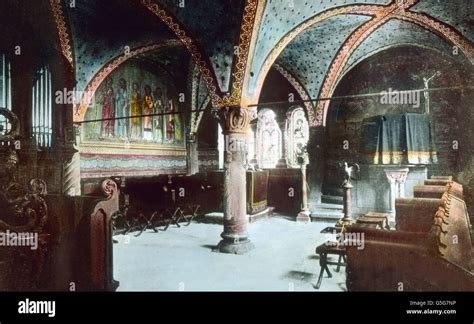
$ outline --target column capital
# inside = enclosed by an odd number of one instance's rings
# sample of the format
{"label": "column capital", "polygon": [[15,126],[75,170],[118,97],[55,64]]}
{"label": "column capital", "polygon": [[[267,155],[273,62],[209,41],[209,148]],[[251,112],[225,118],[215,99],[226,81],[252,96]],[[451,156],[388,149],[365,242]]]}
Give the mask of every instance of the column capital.
{"label": "column capital", "polygon": [[187,142],[193,143],[197,141],[197,133],[195,132],[189,132],[186,134],[186,138]]}
{"label": "column capital", "polygon": [[388,180],[391,183],[405,183],[409,170],[408,168],[399,168],[395,169],[384,169],[385,172]]}
{"label": "column capital", "polygon": [[247,107],[229,106],[213,110],[214,114],[221,124],[224,134],[234,133],[238,133],[245,134],[249,131],[250,127],[250,122],[257,117],[257,107]]}

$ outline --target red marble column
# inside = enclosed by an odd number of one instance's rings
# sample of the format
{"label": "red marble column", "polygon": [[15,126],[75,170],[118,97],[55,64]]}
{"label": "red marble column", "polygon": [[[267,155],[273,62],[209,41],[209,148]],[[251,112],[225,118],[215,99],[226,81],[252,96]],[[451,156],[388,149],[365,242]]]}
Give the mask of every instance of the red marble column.
{"label": "red marble column", "polygon": [[243,254],[254,248],[253,244],[250,240],[247,232],[248,218],[246,211],[246,171],[245,167],[246,151],[246,140],[248,128],[253,115],[249,110],[242,108],[225,108],[218,112],[220,120],[224,127],[225,143],[224,184],[223,202],[224,210],[224,230],[221,235],[222,239],[218,245],[219,251],[224,253]]}

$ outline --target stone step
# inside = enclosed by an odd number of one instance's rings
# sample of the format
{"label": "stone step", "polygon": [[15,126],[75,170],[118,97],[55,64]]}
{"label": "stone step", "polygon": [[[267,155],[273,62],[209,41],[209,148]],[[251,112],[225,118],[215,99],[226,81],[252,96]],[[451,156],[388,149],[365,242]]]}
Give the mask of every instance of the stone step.
{"label": "stone step", "polygon": [[324,192],[324,196],[338,196],[342,197],[343,193],[343,189],[339,187],[335,186],[337,187],[328,186],[322,191]]}
{"label": "stone step", "polygon": [[445,180],[450,181],[452,180],[452,176],[444,176],[434,175],[430,177],[432,178],[430,179],[437,180]]}
{"label": "stone step", "polygon": [[334,220],[336,221],[342,218],[343,217],[343,213],[335,210],[331,211],[332,210],[316,210],[311,212],[311,218],[315,220],[322,220],[320,219],[329,220]]}
{"label": "stone step", "polygon": [[336,220],[340,219],[343,215],[343,205],[341,204],[322,203],[315,205],[311,210],[311,218],[316,219],[325,219]]}
{"label": "stone step", "polygon": [[343,197],[341,196],[326,195],[322,195],[321,198],[322,203],[335,204],[341,204],[342,206],[343,201]]}
{"label": "stone step", "polygon": [[343,210],[343,206],[341,201],[341,204],[325,203],[320,203],[315,205],[314,208],[314,209],[319,210],[338,210],[342,211]]}

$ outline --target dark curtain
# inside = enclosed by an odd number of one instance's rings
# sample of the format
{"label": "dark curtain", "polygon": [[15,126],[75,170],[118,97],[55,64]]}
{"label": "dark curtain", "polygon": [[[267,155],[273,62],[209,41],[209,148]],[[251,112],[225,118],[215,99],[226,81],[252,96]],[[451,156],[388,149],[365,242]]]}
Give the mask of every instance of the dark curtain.
{"label": "dark curtain", "polygon": [[361,161],[370,164],[426,164],[437,163],[437,158],[434,143],[432,124],[429,116],[423,114],[407,113],[405,114],[390,114],[364,119],[362,125],[359,151],[361,156]]}
{"label": "dark curtain", "polygon": [[437,155],[434,143],[434,131],[432,122],[428,115],[411,113],[406,113],[405,118],[406,140],[407,158],[409,164],[426,164],[437,163]]}

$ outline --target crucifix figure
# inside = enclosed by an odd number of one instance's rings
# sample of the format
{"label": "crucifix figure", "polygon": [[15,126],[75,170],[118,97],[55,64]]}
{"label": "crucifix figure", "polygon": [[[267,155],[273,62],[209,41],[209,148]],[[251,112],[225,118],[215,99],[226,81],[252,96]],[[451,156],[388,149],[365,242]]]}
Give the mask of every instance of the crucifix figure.
{"label": "crucifix figure", "polygon": [[429,102],[430,104],[429,97],[429,83],[434,77],[442,75],[440,71],[438,71],[430,77],[429,78],[423,77],[424,89],[424,93],[423,93],[425,101],[425,114],[429,114]]}

